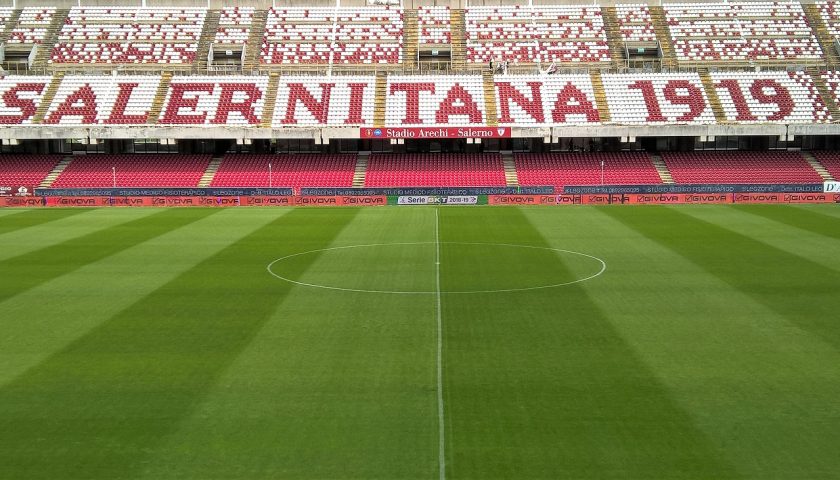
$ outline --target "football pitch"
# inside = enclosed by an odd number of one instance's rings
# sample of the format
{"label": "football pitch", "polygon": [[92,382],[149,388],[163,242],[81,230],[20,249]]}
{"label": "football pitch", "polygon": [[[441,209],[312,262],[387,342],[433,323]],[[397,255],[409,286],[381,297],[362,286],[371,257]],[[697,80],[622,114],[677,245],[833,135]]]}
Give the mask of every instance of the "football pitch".
{"label": "football pitch", "polygon": [[72,209],[3,210],[0,220],[0,479],[279,479],[283,478],[474,479],[509,478],[596,479],[838,479],[840,472],[840,209],[836,206],[483,207]]}

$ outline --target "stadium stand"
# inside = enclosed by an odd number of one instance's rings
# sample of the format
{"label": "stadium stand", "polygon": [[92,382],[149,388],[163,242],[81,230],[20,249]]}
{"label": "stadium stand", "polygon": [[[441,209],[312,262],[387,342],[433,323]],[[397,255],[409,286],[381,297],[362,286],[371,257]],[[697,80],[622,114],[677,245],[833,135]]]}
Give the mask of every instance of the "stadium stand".
{"label": "stadium stand", "polygon": [[[557,153],[516,155],[515,162],[519,181],[522,186],[535,186],[550,185],[556,188],[568,185],[597,185],[602,184],[615,185],[660,184],[661,180],[649,156],[643,152],[617,152],[615,153]],[[603,183],[601,175],[602,171],[601,165],[603,161]]]}
{"label": "stadium stand", "polygon": [[51,81],[51,77],[45,76],[9,76],[0,78],[0,117],[0,125],[26,125],[31,124],[34,116],[44,96],[46,90]]}
{"label": "stadium stand", "polygon": [[732,1],[719,3],[663,3],[677,58],[681,61],[750,61],[795,59],[800,60],[819,60],[822,56],[822,50],[810,26],[800,3],[791,1],[758,2],[742,1]]}
{"label": "stadium stand", "polygon": [[804,72],[716,72],[711,74],[718,95],[728,120],[743,123],[764,123],[769,122],[792,123],[822,123],[830,120],[829,112],[810,77]]}
{"label": "stadium stand", "polygon": [[616,123],[629,124],[655,124],[662,123],[699,124],[710,124],[716,121],[699,76],[695,74],[649,73],[651,74],[608,74],[602,76],[612,121]]}
{"label": "stadium stand", "polygon": [[6,43],[13,44],[41,44],[46,40],[49,31],[49,27],[52,23],[54,14],[56,13],[57,9],[53,7],[27,7],[22,10],[17,23]]}
{"label": "stadium stand", "polygon": [[146,124],[161,78],[155,75],[135,76],[64,76],[43,120],[43,124]]}
{"label": "stadium stand", "polygon": [[7,155],[0,155],[0,186],[14,187],[23,186],[30,188],[40,185],[39,184],[63,157],[59,155]]}
{"label": "stadium stand", "polygon": [[387,80],[386,114],[385,119],[387,125],[442,125],[446,126],[469,125],[480,125],[485,123],[485,101],[482,76],[410,76],[390,75]]}
{"label": "stadium stand", "polygon": [[351,76],[329,77],[301,76],[299,77],[284,77],[280,80],[277,93],[278,100],[274,108],[273,126],[302,125],[334,125],[338,126],[357,125],[368,125],[372,123],[374,111],[374,76]]}
{"label": "stadium stand", "polygon": [[643,4],[616,4],[616,10],[621,37],[624,42],[654,42],[658,40],[655,32],[649,6]]}
{"label": "stadium stand", "polygon": [[609,62],[610,58],[600,7],[589,5],[545,5],[537,6],[509,5],[469,7],[466,12],[466,45],[467,61],[471,63],[487,63],[493,61],[505,61],[513,63],[555,62],[564,63]]}
{"label": "stadium stand", "polygon": [[418,23],[420,31],[419,43],[429,45],[447,45],[451,43],[451,9],[447,6],[423,6],[418,9]]}
{"label": "stadium stand", "polygon": [[52,51],[51,63],[102,64],[188,64],[194,61],[207,10],[199,8],[178,8],[94,7],[76,7],[71,10],[58,38],[58,43]]}
{"label": "stadium stand", "polygon": [[503,161],[500,154],[374,154],[370,156],[364,187],[479,187],[502,186],[506,184]]}
{"label": "stadium stand", "polygon": [[709,183],[726,184],[736,183],[745,184],[778,183],[821,183],[822,179],[798,152],[773,151],[763,152],[738,152],[717,151],[713,152],[663,152],[662,157],[676,183],[695,184]]}
{"label": "stadium stand", "polygon": [[402,43],[404,27],[402,10],[387,7],[329,8],[291,8],[269,9],[260,59],[262,63],[272,65],[295,64],[398,64],[402,57]]}
{"label": "stadium stand", "polygon": [[840,179],[840,152],[830,151],[816,151],[812,153],[816,159],[820,162],[834,179]]}
{"label": "stadium stand", "polygon": [[172,79],[161,114],[159,124],[196,125],[257,125],[261,123],[268,84],[268,76],[179,76]]}
{"label": "stadium stand", "polygon": [[326,154],[313,155],[309,154],[283,155],[235,154],[225,156],[211,184],[214,187],[292,187],[298,194],[303,187],[351,187],[357,159],[356,155]]}
{"label": "stadium stand", "polygon": [[497,78],[495,83],[496,91],[496,104],[500,125],[584,124],[600,122],[600,118],[590,75],[553,75],[549,76],[537,75],[514,75]]}
{"label": "stadium stand", "polygon": [[115,186],[120,187],[196,187],[211,159],[209,155],[134,154],[124,155],[91,154],[74,156],[72,160],[51,186],[53,188],[106,188]]}
{"label": "stadium stand", "polygon": [[254,7],[230,7],[222,10],[220,16],[219,25],[214,37],[214,43],[224,45],[243,45],[248,43],[250,33],[255,11]]}

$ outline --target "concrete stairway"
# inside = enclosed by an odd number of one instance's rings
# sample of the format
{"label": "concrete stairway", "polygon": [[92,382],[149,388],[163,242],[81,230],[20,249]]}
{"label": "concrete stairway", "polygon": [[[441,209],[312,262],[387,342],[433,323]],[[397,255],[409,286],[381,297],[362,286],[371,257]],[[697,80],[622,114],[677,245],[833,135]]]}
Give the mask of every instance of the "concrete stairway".
{"label": "concrete stairway", "polygon": [[55,181],[61,173],[65,170],[72,160],[72,156],[67,156],[57,163],[55,167],[51,171],[41,182],[38,186],[38,188],[50,188]]}
{"label": "concrete stairway", "polygon": [[374,114],[373,123],[375,127],[381,127],[385,126],[385,119],[386,111],[385,111],[387,92],[387,75],[383,72],[381,72],[376,74],[375,87]]}
{"label": "concrete stairway", "polygon": [[405,68],[414,69],[418,67],[417,58],[419,42],[418,13],[416,9],[406,9],[403,13],[404,26],[403,43],[403,64]]}
{"label": "concrete stairway", "polygon": [[496,98],[494,76],[492,72],[486,69],[482,74],[486,117],[485,124],[489,126],[498,126],[498,115],[496,103]]}
{"label": "concrete stairway", "polygon": [[453,9],[450,14],[451,22],[451,70],[466,70],[466,36],[465,13],[464,9]]}
{"label": "concrete stairway", "polygon": [[650,157],[653,164],[663,184],[673,184],[675,183],[671,174],[667,166],[662,158],[660,154],[652,154]]}
{"label": "concrete stairway", "polygon": [[69,13],[69,9],[57,9],[53,16],[51,24],[47,28],[47,33],[42,43],[38,45],[38,50],[32,66],[35,70],[45,69],[47,66],[47,61],[51,58],[53,46],[57,44],[57,39],[62,28]]}
{"label": "concrete stairway", "polygon": [[279,74],[273,71],[269,76],[269,81],[268,83],[261,122],[261,127],[265,128],[269,128],[272,126],[274,110],[276,109],[277,94],[279,87]]}
{"label": "concrete stairway", "polygon": [[40,104],[33,117],[33,123],[39,124],[42,123],[54,98],[57,91],[64,77],[64,72],[56,72],[53,77],[43,96]]}
{"label": "concrete stairway", "polygon": [[354,173],[352,184],[352,188],[364,188],[365,184],[366,174],[370,153],[369,151],[358,152],[357,162]]}
{"label": "concrete stairway", "polygon": [[601,7],[603,21],[612,60],[612,64],[613,68],[621,68],[626,65],[623,38],[620,31],[616,9],[614,6]]}
{"label": "concrete stairway", "polygon": [[803,157],[811,166],[821,177],[825,181],[835,181],[835,179],[827,170],[824,166],[814,155],[809,152],[803,151],[801,153]]}
{"label": "concrete stairway", "polygon": [[662,51],[662,56],[661,61],[663,67],[673,68],[677,66],[678,62],[672,44],[670,30],[667,23],[663,7],[659,6],[650,5],[649,9],[655,32]]}
{"label": "concrete stairway", "polygon": [[717,123],[727,123],[727,118],[712,80],[708,68],[698,68],[697,72],[699,75],[714,115]]}
{"label": "concrete stairway", "polygon": [[835,96],[824,79],[821,77],[821,68],[815,67],[807,67],[807,72],[812,78],[814,85],[832,117],[833,121],[840,121],[840,109],[838,106]]}
{"label": "concrete stairway", "polygon": [[601,72],[597,70],[592,70],[590,73],[591,81],[593,85],[593,89],[597,107],[598,109],[601,122],[611,122],[611,116],[602,80]]}
{"label": "concrete stairway", "polygon": [[161,82],[158,88],[147,119],[147,124],[155,124],[158,122],[166,97],[172,77],[172,72],[164,72],[161,77]]}
{"label": "concrete stairway", "polygon": [[222,157],[215,157],[211,159],[211,160],[207,168],[200,179],[198,185],[201,188],[205,188],[210,186],[217,172],[222,161]]}
{"label": "concrete stairway", "polygon": [[248,71],[257,69],[260,65],[259,56],[262,46],[268,12],[263,9],[257,9],[254,13],[252,20],[251,28],[247,42],[244,62],[243,63],[243,70]]}
{"label": "concrete stairway", "polygon": [[208,58],[210,47],[214,42],[220,19],[221,10],[208,10],[205,17],[204,24],[199,40],[195,60],[193,63],[193,73],[202,73],[206,72],[208,65]]}
{"label": "concrete stairway", "polygon": [[514,156],[512,151],[502,151],[501,153],[503,161],[506,181],[506,186],[511,187],[518,187],[520,186],[514,160]]}
{"label": "concrete stairway", "polygon": [[803,1],[802,6],[810,26],[815,33],[817,39],[823,51],[826,62],[829,66],[836,66],[840,65],[840,58],[834,45],[834,37],[830,34],[817,6],[812,3],[804,3]]}

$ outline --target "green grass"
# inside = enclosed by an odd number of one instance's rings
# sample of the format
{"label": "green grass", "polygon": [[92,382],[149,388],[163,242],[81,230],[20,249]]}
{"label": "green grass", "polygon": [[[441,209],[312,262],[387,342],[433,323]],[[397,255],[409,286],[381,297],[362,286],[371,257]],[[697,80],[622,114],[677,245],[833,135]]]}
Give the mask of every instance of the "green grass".
{"label": "green grass", "polygon": [[[439,478],[438,340],[441,344],[446,478],[840,479],[840,210],[833,206],[608,207],[395,207],[364,209],[48,209],[0,214],[0,479]],[[607,263],[604,273],[585,282],[537,289],[590,276],[601,270],[598,260],[571,252],[593,255]],[[276,275],[327,289],[290,283],[270,275],[266,265],[290,254],[271,267]]]}

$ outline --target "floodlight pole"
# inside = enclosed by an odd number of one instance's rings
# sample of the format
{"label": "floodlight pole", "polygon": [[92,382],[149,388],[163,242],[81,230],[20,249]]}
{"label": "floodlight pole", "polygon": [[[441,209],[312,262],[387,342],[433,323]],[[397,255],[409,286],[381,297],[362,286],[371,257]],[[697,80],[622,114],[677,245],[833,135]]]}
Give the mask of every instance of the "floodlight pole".
{"label": "floodlight pole", "polygon": [[604,185],[604,170],[605,164],[604,160],[601,160],[600,164],[601,170],[601,185]]}
{"label": "floodlight pole", "polygon": [[113,188],[116,188],[116,175],[115,166],[112,166],[112,174]]}
{"label": "floodlight pole", "polygon": [[268,164],[269,174],[269,188],[273,188],[272,173],[272,164],[270,163]]}

